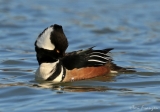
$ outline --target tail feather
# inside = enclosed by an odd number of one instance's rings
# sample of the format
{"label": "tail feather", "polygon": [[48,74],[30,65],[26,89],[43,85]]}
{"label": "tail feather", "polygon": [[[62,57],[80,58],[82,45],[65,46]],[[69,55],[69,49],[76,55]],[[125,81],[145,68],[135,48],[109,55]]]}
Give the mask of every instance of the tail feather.
{"label": "tail feather", "polygon": [[111,62],[110,64],[111,72],[112,73],[117,73],[121,72],[125,73],[130,72],[137,72],[133,69],[135,68],[126,68],[118,66],[115,64]]}

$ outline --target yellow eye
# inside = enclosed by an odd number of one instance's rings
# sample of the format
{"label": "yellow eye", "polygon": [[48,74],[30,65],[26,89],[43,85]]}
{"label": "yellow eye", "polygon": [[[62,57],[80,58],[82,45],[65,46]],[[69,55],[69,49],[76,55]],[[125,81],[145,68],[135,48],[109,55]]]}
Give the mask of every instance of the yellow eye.
{"label": "yellow eye", "polygon": [[55,51],[58,53],[60,53],[60,51],[58,50]]}

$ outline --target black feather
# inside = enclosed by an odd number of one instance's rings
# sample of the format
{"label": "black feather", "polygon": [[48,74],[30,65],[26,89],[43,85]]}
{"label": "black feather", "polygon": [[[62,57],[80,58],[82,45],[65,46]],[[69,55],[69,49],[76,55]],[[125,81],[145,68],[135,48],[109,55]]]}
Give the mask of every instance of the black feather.
{"label": "black feather", "polygon": [[[104,59],[110,57],[106,54],[111,50],[112,50],[112,48],[101,50],[95,50],[91,49],[94,47],[92,47],[85,50],[82,50],[76,51],[69,53],[65,54],[67,55],[61,59],[62,62],[64,67],[70,70],[71,70],[75,68],[91,67],[95,67],[104,65],[109,61],[106,59]],[[96,57],[89,57],[92,56],[94,54],[95,54],[100,56],[104,58]],[[97,61],[89,61],[90,59],[97,60],[99,60]],[[97,62],[99,61],[103,61],[101,62]]]}

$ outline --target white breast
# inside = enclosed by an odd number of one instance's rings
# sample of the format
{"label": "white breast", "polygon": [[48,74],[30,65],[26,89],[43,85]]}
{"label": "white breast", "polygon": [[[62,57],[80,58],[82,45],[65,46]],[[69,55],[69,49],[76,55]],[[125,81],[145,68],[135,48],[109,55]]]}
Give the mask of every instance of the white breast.
{"label": "white breast", "polygon": [[35,74],[35,79],[39,81],[43,81],[47,79],[49,77],[55,72],[56,68],[56,64],[59,63],[59,60],[53,63],[42,63],[37,70]]}

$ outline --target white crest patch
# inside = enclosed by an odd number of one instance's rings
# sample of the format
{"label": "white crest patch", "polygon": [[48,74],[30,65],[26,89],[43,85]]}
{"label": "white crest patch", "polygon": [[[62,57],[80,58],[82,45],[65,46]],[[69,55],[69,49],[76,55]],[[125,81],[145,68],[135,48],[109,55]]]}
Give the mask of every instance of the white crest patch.
{"label": "white crest patch", "polygon": [[43,48],[49,50],[54,50],[55,46],[51,43],[50,36],[52,31],[53,33],[54,29],[52,27],[48,27],[42,34],[41,36],[37,38],[37,40],[36,44],[39,48]]}

